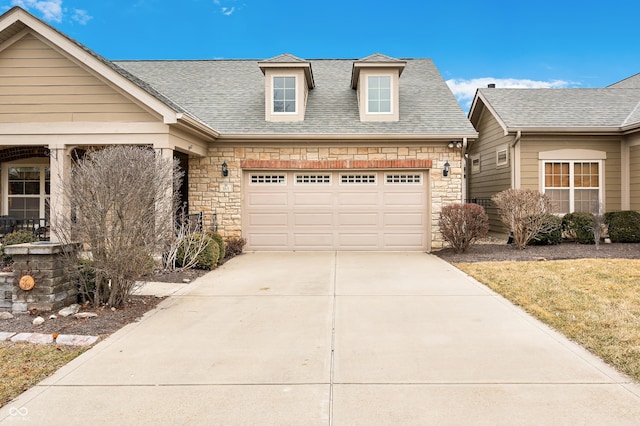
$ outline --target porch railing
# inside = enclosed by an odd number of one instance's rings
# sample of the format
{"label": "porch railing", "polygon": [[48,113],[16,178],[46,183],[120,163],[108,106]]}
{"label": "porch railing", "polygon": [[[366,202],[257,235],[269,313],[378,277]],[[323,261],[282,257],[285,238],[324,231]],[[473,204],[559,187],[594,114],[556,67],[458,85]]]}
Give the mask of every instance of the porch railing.
{"label": "porch railing", "polygon": [[50,230],[49,222],[47,218],[18,218],[10,216],[0,216],[0,237],[16,231],[25,231],[32,232],[40,241],[49,240],[50,236],[49,234]]}

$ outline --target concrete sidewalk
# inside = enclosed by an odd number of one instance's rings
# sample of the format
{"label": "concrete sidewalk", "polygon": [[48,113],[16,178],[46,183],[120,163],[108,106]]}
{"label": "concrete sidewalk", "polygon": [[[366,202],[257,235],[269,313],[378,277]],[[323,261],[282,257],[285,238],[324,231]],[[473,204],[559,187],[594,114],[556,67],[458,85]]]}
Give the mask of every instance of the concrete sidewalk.
{"label": "concrete sidewalk", "polygon": [[177,291],[140,322],[125,327],[0,410],[0,422],[29,421],[33,424],[61,425],[82,424],[324,425],[527,424],[638,424],[640,420],[640,387],[624,376],[435,256],[419,253],[291,252],[245,254]]}

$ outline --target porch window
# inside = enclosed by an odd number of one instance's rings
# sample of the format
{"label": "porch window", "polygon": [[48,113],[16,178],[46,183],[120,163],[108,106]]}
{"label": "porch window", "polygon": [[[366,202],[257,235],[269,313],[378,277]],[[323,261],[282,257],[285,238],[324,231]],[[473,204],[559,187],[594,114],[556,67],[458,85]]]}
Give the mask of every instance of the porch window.
{"label": "porch window", "polygon": [[7,215],[17,218],[44,218],[49,216],[50,178],[50,171],[49,166],[31,166],[9,167],[7,172],[8,174],[8,184]]}
{"label": "porch window", "polygon": [[577,161],[548,161],[543,163],[544,173],[543,191],[550,196],[554,204],[555,213],[585,212],[598,213],[602,198],[601,161],[591,161],[587,162]]}

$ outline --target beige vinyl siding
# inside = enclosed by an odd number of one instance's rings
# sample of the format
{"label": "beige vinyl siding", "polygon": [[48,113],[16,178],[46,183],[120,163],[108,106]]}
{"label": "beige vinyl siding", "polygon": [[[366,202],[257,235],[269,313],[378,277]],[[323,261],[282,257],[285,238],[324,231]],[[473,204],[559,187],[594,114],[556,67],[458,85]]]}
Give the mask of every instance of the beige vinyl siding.
{"label": "beige vinyl siding", "polygon": [[631,210],[640,211],[640,145],[630,147],[630,206]]}
{"label": "beige vinyl siding", "polygon": [[582,149],[606,152],[606,160],[603,160],[605,207],[606,211],[621,210],[621,160],[620,137],[592,136],[563,136],[523,135],[521,141],[521,165],[520,169],[521,187],[540,191],[540,169],[539,152],[567,149]]}
{"label": "beige vinyl siding", "polygon": [[158,121],[152,115],[124,96],[32,35],[27,35],[0,52],[0,122],[63,122],[67,121],[100,122],[114,121],[125,122],[141,122]]}
{"label": "beige vinyl siding", "polygon": [[[480,118],[477,127],[480,137],[471,144],[469,154],[470,158],[467,165],[468,189],[469,198],[489,198],[495,194],[511,187],[511,169],[513,160],[509,151],[509,166],[496,167],[496,151],[506,145],[511,147],[514,137],[510,135],[505,136],[502,128],[494,117],[485,109]],[[492,232],[505,232],[504,228],[499,219],[497,211],[491,202],[488,212],[490,222],[490,228]],[[474,173],[471,169],[471,157],[480,155],[480,173]]]}

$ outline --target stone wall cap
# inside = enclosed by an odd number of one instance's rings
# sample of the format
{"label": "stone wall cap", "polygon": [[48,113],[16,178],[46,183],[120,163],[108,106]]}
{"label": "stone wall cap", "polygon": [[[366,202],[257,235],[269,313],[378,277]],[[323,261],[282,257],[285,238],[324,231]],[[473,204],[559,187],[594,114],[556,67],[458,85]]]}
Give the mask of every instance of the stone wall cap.
{"label": "stone wall cap", "polygon": [[80,243],[72,243],[66,244],[58,242],[51,242],[46,241],[42,242],[26,243],[7,246],[4,249],[5,253],[12,256],[15,255],[45,255],[56,254],[76,250],[80,247]]}

